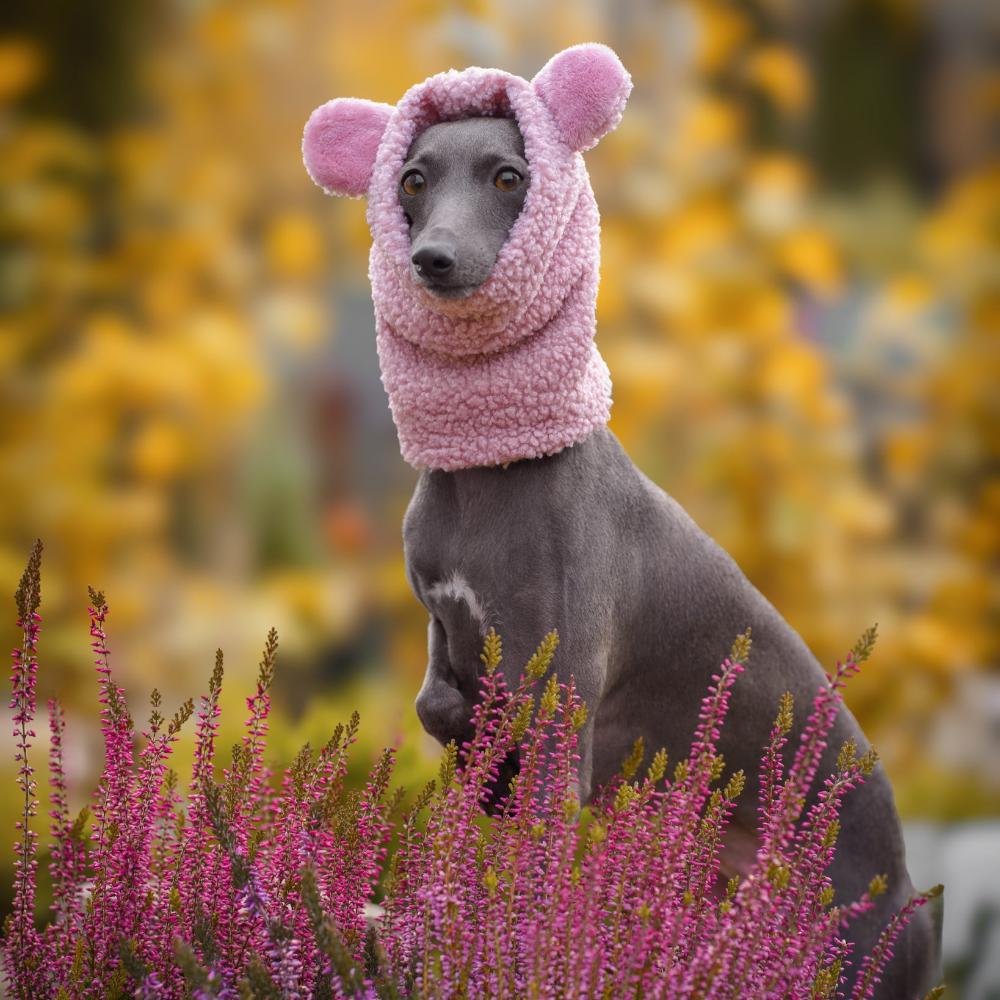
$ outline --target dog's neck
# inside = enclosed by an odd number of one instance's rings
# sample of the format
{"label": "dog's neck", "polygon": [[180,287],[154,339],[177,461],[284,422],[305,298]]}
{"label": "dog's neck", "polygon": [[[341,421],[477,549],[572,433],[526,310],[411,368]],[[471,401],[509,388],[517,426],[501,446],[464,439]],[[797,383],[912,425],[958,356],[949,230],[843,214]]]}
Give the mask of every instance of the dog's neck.
{"label": "dog's neck", "polygon": [[608,423],[611,386],[609,372],[594,343],[596,282],[585,270],[559,303],[543,311],[540,325],[505,331],[514,342],[508,346],[485,353],[449,354],[414,343],[407,334],[405,321],[397,327],[380,307],[379,282],[374,279],[378,350],[382,373],[404,458],[415,466],[446,470],[502,465],[552,454],[587,437],[595,428]]}

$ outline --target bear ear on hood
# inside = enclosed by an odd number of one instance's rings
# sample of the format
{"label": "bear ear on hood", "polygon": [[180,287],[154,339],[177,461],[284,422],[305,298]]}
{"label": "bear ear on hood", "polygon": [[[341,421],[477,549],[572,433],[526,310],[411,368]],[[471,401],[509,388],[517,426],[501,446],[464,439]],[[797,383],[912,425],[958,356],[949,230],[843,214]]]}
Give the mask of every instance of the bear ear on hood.
{"label": "bear ear on hood", "polygon": [[583,151],[591,148],[620,122],[632,84],[631,77],[614,51],[608,46],[598,43],[582,43],[568,48],[554,55],[531,81],[534,89],[553,117],[563,141],[574,151]]}
{"label": "bear ear on hood", "polygon": [[302,145],[303,160],[310,177],[329,194],[356,197],[366,194],[381,140],[394,107],[390,105],[357,98],[336,98],[315,109],[305,126]]}

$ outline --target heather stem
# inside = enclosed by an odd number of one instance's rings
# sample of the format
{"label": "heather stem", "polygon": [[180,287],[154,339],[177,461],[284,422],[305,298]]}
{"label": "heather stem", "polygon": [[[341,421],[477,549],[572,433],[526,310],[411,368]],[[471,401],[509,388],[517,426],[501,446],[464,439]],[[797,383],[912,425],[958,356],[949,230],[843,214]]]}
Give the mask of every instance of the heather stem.
{"label": "heather stem", "polygon": [[36,884],[36,834],[28,826],[37,809],[36,783],[28,752],[35,733],[30,727],[34,720],[36,707],[37,647],[41,618],[36,612],[40,602],[40,564],[42,545],[40,540],[35,543],[16,593],[19,617],[17,623],[22,632],[22,648],[13,650],[12,697],[10,706],[14,711],[15,760],[18,765],[17,780],[23,796],[22,816],[17,825],[21,835],[15,867],[15,885],[13,915],[16,944],[6,943],[6,974],[18,996],[29,997],[37,994],[47,970],[39,949],[38,935],[34,926],[34,907]]}

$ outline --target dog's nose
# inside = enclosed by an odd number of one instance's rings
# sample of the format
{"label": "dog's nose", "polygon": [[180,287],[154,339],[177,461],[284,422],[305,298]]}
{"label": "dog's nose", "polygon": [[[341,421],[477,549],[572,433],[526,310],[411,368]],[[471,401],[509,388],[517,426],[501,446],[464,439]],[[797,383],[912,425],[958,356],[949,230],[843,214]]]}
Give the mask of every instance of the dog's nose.
{"label": "dog's nose", "polygon": [[425,246],[414,252],[411,259],[418,272],[426,278],[440,278],[446,276],[453,269],[455,262],[455,254],[453,249],[444,243],[433,243]]}

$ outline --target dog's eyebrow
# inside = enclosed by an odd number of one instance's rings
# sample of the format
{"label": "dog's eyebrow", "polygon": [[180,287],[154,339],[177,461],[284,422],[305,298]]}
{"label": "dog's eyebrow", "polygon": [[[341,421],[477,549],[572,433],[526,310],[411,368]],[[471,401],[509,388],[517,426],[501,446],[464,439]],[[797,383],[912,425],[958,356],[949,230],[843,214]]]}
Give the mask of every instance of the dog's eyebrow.
{"label": "dog's eyebrow", "polygon": [[430,152],[422,151],[415,155],[406,159],[401,168],[404,169],[418,165],[424,165],[433,167],[439,164],[440,158]]}
{"label": "dog's eyebrow", "polygon": [[[527,160],[519,154],[510,150],[494,150],[485,152],[476,158],[476,166],[481,168],[504,162],[513,162],[527,167]],[[407,159],[401,167],[402,171],[418,166],[424,166],[433,168],[438,167],[449,161],[449,157],[437,155],[429,151],[421,151]]]}
{"label": "dog's eyebrow", "polygon": [[527,166],[527,162],[523,156],[509,150],[501,151],[487,151],[477,158],[477,165],[483,167],[488,166],[502,162],[515,162]]}

